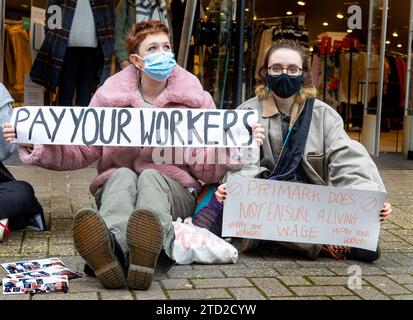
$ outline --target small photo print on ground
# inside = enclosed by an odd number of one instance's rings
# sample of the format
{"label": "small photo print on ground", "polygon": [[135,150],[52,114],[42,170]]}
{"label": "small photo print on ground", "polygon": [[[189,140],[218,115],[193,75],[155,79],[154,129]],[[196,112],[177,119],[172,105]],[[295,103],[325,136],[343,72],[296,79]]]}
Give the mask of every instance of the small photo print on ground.
{"label": "small photo print on ground", "polygon": [[1,265],[5,271],[9,274],[16,274],[20,273],[29,272],[35,270],[43,269],[54,266],[60,266],[65,267],[63,263],[60,259],[56,258],[48,258],[50,259],[45,259],[25,261],[21,261],[1,264]]}
{"label": "small photo print on ground", "polygon": [[8,277],[14,279],[28,278],[45,277],[63,275],[67,275],[69,280],[78,278],[82,277],[82,275],[67,268],[59,265],[55,265],[57,266],[54,266],[42,269],[38,269],[33,271],[26,272],[14,274],[9,274]]}
{"label": "small photo print on ground", "polygon": [[69,285],[68,278],[65,274],[64,276],[54,276],[34,278],[25,278],[17,279],[3,278],[3,294],[8,295],[17,294],[38,293],[61,292],[65,293],[68,292]]}

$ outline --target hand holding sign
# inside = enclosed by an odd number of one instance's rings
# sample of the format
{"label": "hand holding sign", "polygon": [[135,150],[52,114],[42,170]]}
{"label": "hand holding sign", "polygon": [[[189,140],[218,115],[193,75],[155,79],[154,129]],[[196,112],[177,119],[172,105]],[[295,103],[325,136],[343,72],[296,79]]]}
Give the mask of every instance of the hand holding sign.
{"label": "hand holding sign", "polygon": [[226,186],[225,184],[221,184],[217,189],[214,195],[221,204],[224,204],[225,198],[226,200],[226,195],[227,193],[225,188]]}
{"label": "hand holding sign", "polygon": [[383,221],[389,219],[392,215],[392,211],[391,204],[385,201],[384,206],[380,213],[380,220]]}
{"label": "hand holding sign", "polygon": [[5,141],[10,143],[11,142],[16,139],[16,137],[15,130],[11,124],[7,123],[4,125],[3,132],[3,133]]}
{"label": "hand holding sign", "polygon": [[258,146],[260,146],[262,145],[265,138],[265,134],[264,136],[265,130],[260,123],[255,123],[252,127],[252,133],[256,141]]}
{"label": "hand holding sign", "polygon": [[[10,143],[16,139],[16,133],[14,128],[11,123],[7,123],[4,125],[3,132],[4,138],[6,142]],[[21,146],[32,147],[34,146],[31,144],[20,144]]]}
{"label": "hand holding sign", "polygon": [[[253,124],[257,122],[258,112],[250,110],[229,110],[158,108],[117,108],[77,107],[24,107],[14,109],[11,123],[13,123],[17,133],[17,142],[41,144],[74,145],[115,146],[187,147],[196,147],[251,148],[256,146],[256,142],[262,143],[264,138],[262,127],[258,124],[253,128]],[[9,142],[14,137],[11,132],[7,132]]]}
{"label": "hand holding sign", "polygon": [[234,176],[228,179],[226,191],[228,195],[225,201],[223,220],[223,236],[303,243],[313,243],[351,246],[376,251],[380,228],[379,213],[385,198],[385,193],[361,190],[286,182],[245,178]]}

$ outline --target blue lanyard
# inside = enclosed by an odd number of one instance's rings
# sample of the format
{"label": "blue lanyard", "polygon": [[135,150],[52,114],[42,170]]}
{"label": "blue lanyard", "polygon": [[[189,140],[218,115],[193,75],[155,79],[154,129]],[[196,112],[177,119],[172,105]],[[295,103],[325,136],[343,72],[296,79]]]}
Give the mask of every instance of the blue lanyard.
{"label": "blue lanyard", "polygon": [[292,129],[292,128],[291,126],[288,130],[287,135],[284,141],[283,146],[284,147],[287,143],[289,139]]}

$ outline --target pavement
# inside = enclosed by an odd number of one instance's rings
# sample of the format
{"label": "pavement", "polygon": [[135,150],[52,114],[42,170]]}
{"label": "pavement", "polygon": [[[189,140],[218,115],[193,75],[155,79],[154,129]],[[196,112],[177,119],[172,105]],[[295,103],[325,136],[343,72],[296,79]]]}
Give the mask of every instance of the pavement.
{"label": "pavement", "polygon": [[[382,225],[380,236],[380,242],[382,253],[381,259],[373,263],[362,263],[354,261],[337,261],[327,258],[321,258],[316,261],[310,261],[296,253],[286,252],[268,245],[251,255],[240,254],[237,264],[217,265],[176,265],[166,274],[157,274],[151,287],[146,291],[130,291],[126,288],[119,290],[105,290],[95,278],[86,276],[79,279],[70,280],[70,291],[65,294],[7,295],[0,294],[0,300],[158,300],[180,299],[285,300],[413,300],[413,170],[380,170],[388,192],[388,198],[393,205],[394,213],[393,217]],[[72,219],[76,211],[84,206],[95,207],[94,200],[88,191],[89,183],[95,175],[95,167],[69,172],[56,172],[28,166],[8,166],[16,178],[28,181],[33,185],[37,195],[45,210],[49,231],[43,232],[23,231],[13,232],[7,244],[0,244],[0,263],[50,257],[59,257],[71,270],[83,272],[84,262],[75,249],[71,231]],[[362,283],[360,288],[348,287],[349,273],[354,264],[361,268]]]}

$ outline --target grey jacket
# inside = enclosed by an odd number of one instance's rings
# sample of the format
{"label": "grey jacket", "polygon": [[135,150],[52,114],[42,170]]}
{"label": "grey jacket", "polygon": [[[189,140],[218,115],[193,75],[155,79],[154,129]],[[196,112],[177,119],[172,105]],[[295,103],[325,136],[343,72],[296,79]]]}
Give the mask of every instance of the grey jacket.
{"label": "grey jacket", "polygon": [[[377,168],[365,148],[359,143],[351,139],[344,130],[343,122],[340,115],[328,105],[321,101],[316,99],[314,103],[312,119],[301,165],[311,183],[316,184],[386,192]],[[263,99],[256,97],[247,101],[236,109],[241,110],[258,110],[258,120],[265,130],[265,140],[261,148],[249,149],[245,164],[240,170],[227,173],[224,180],[233,175],[240,175],[246,177],[260,177],[261,173],[267,171],[272,172],[282,151],[283,139],[281,118],[273,98],[270,94],[267,98]],[[278,242],[287,248],[304,252],[311,259],[316,259],[324,246],[319,244],[284,242]],[[298,116],[303,107],[297,104],[293,111]]]}
{"label": "grey jacket", "polygon": [[16,151],[17,147],[17,144],[9,144],[4,140],[3,131],[4,124],[10,122],[11,117],[12,113],[11,103],[14,101],[7,90],[1,82],[0,85],[0,162],[1,162],[8,158],[12,153]]}
{"label": "grey jacket", "polygon": [[[359,143],[351,139],[344,130],[343,121],[338,113],[328,105],[321,101],[316,99],[314,103],[313,114],[303,157],[301,161],[301,165],[311,183],[315,184],[387,192],[375,164],[364,147]],[[248,154],[245,161],[245,165],[238,171],[228,172],[224,178],[224,182],[230,175],[239,175],[245,177],[260,177],[261,173],[267,171],[272,172],[281,154],[283,141],[281,117],[271,95],[264,99],[255,97],[245,102],[236,109],[241,110],[258,110],[258,120],[263,126],[265,130],[265,139],[262,148],[248,149]],[[304,252],[308,258],[315,260],[321,252],[323,245],[307,243],[277,242],[290,249]],[[292,117],[295,113],[295,120],[304,106],[293,107]]]}
{"label": "grey jacket", "polygon": [[[304,154],[301,164],[307,176],[312,183],[316,184],[386,192],[385,188],[376,166],[363,145],[351,139],[345,131],[341,116],[332,108],[323,102],[316,99],[314,103],[313,114]],[[241,110],[258,110],[258,120],[265,130],[265,138],[263,146],[259,149],[250,149],[247,162],[239,171],[227,173],[225,180],[232,175],[239,175],[249,177],[257,177],[264,171],[272,172],[281,153],[283,140],[282,133],[281,119],[272,97],[263,99],[256,97],[245,102],[236,109]]]}

